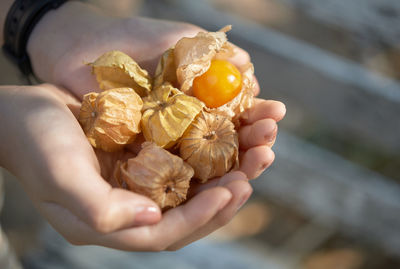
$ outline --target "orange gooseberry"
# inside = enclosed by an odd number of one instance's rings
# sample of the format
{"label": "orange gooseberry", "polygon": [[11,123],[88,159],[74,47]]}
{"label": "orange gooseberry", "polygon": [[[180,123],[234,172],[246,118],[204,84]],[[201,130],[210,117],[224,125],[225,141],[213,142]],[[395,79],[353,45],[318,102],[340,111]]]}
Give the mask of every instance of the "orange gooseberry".
{"label": "orange gooseberry", "polygon": [[196,97],[205,103],[207,107],[214,108],[221,106],[233,99],[241,90],[242,85],[241,72],[231,63],[224,60],[213,60],[208,70],[200,76],[194,79],[192,88],[194,96]]}

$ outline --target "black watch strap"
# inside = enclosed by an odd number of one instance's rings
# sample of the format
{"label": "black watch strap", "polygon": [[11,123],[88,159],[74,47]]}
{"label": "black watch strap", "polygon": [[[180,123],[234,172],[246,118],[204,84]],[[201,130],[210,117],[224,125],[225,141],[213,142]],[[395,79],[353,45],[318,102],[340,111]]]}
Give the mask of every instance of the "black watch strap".
{"label": "black watch strap", "polygon": [[39,21],[49,10],[57,8],[68,0],[16,0],[11,7],[7,15],[4,27],[4,41],[3,50],[8,57],[15,63],[16,63],[24,75],[28,75],[32,74],[32,69],[29,57],[26,49],[28,40],[31,33],[35,26]]}

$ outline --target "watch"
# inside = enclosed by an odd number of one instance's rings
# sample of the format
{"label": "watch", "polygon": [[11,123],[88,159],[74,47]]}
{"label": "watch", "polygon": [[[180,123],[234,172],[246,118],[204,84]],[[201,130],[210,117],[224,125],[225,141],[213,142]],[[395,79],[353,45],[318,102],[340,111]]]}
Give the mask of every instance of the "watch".
{"label": "watch", "polygon": [[28,76],[33,73],[29,57],[27,51],[27,43],[30,35],[35,26],[46,13],[50,10],[55,9],[67,1],[68,0],[16,0],[12,5],[8,12],[4,26],[4,39],[3,50],[5,54],[9,59],[16,64],[24,75]]}

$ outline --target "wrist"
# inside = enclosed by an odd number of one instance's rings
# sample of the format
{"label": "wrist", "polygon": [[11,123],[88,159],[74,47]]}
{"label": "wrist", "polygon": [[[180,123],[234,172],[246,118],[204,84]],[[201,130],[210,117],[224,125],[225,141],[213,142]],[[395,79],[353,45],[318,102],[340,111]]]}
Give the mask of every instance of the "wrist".
{"label": "wrist", "polygon": [[33,30],[28,41],[27,47],[27,51],[31,61],[32,68],[36,76],[40,79],[47,82],[54,82],[54,68],[57,62],[61,57],[78,43],[80,38],[97,26],[101,13],[89,4],[76,1],[68,1],[57,9],[49,11],[37,24]]}

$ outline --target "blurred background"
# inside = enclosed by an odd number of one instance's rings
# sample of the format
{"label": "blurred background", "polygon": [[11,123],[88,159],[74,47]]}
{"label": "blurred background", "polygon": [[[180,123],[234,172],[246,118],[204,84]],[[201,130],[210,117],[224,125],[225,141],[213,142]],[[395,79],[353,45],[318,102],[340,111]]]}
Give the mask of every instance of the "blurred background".
{"label": "blurred background", "polygon": [[[229,40],[250,52],[261,88],[260,97],[283,101],[287,107],[287,117],[279,124],[280,132],[275,146],[276,160],[270,169],[253,182],[254,194],[249,202],[226,227],[206,238],[174,253],[128,253],[97,247],[75,247],[68,244],[54,232],[36,212],[16,181],[6,172],[6,201],[1,217],[3,227],[26,268],[201,268],[290,268],[319,269],[400,268],[400,81],[400,0],[191,0],[122,0],[118,1],[88,0],[114,14],[127,16],[138,15],[193,23],[213,32],[230,23],[234,27],[228,34]],[[23,83],[21,76],[1,55],[0,63],[2,67],[1,84]]]}

